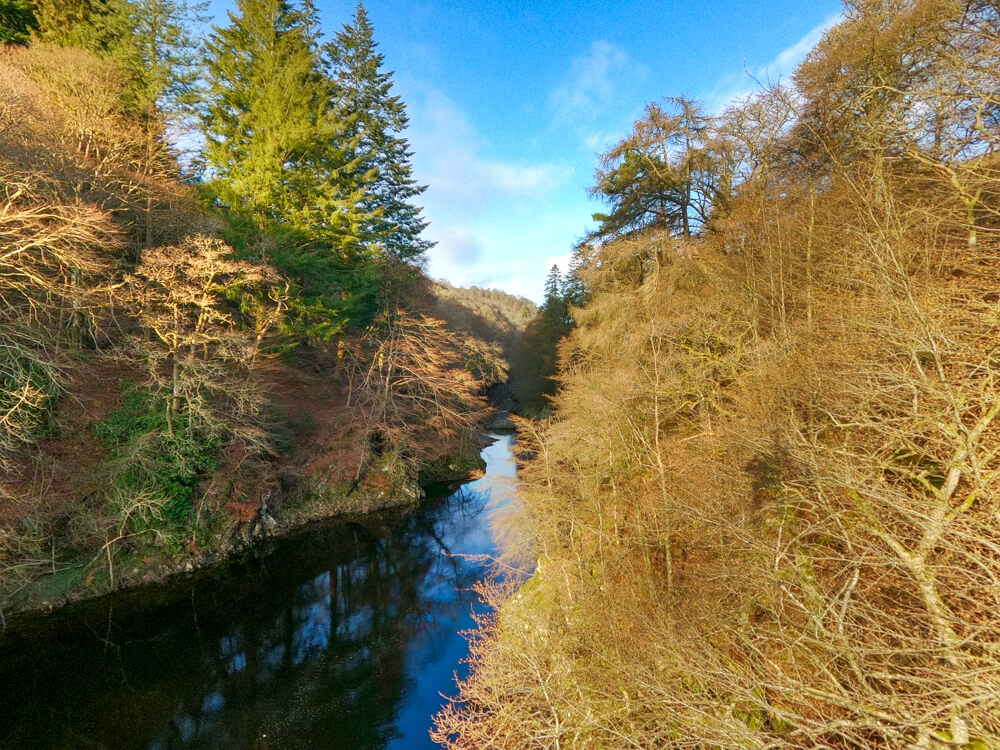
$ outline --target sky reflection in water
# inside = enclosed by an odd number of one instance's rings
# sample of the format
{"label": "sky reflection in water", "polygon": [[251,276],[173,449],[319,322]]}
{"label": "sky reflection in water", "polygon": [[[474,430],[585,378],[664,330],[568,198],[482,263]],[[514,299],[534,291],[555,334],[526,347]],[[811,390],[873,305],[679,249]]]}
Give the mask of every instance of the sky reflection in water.
{"label": "sky reflection in water", "polygon": [[307,748],[435,748],[428,735],[431,718],[454,688],[454,673],[463,674],[467,643],[459,632],[471,627],[476,597],[469,589],[483,575],[485,563],[473,556],[493,553],[490,507],[504,504],[513,491],[512,439],[506,435],[484,450],[488,473],[449,496],[431,501],[409,517],[379,524],[329,526],[276,545],[272,553],[212,580],[171,591],[169,601],[142,605],[114,600],[68,613],[70,624],[43,630],[0,651],[0,747],[9,748]]}

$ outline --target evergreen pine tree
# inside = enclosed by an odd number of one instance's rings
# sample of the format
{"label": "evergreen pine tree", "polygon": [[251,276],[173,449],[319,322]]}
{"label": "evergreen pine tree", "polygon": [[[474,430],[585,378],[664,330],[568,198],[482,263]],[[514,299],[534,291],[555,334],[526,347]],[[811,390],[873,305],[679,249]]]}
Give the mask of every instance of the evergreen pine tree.
{"label": "evergreen pine tree", "polygon": [[581,307],[585,304],[589,294],[586,284],[582,277],[582,272],[587,266],[588,258],[592,251],[589,245],[582,243],[574,248],[569,263],[569,268],[564,277],[562,283],[563,296],[567,304],[577,307]]}
{"label": "evergreen pine tree", "polygon": [[545,329],[553,341],[557,341],[565,333],[566,323],[568,319],[568,312],[567,301],[564,293],[562,277],[558,266],[553,264],[546,279],[544,290],[545,298],[542,308],[542,318],[545,324]]}
{"label": "evergreen pine tree", "polygon": [[550,269],[545,281],[544,288],[545,297],[543,304],[543,308],[548,308],[556,305],[561,298],[561,275],[558,265],[553,264]]}
{"label": "evergreen pine tree", "polygon": [[272,261],[301,284],[302,295],[291,305],[295,330],[308,340],[326,340],[338,334],[348,322],[362,323],[373,314],[380,266],[362,228],[370,221],[363,199],[363,190],[348,177],[357,169],[356,139],[347,133],[332,104],[332,83],[320,68],[316,12],[309,1],[300,9],[287,0],[238,0],[227,27],[214,29],[206,44],[205,83],[207,91],[202,118],[205,164],[214,198],[231,213],[249,219],[255,230],[282,231],[286,237],[273,252]]}
{"label": "evergreen pine tree", "polygon": [[423,254],[434,244],[419,235],[428,224],[412,200],[424,192],[426,186],[417,185],[412,175],[411,156],[407,140],[402,135],[408,123],[404,102],[392,93],[392,73],[383,71],[384,56],[376,51],[372,25],[364,6],[359,3],[352,23],[345,25],[332,42],[324,46],[334,88],[335,105],[340,118],[346,123],[346,136],[356,160],[348,177],[362,194],[362,205],[369,217],[361,228],[366,241],[380,246],[387,256],[420,264]]}
{"label": "evergreen pine tree", "polygon": [[235,12],[229,12],[230,24],[224,28],[214,27],[206,43],[205,77],[207,89],[202,121],[206,141],[204,156],[217,197],[232,210],[246,209],[259,225],[287,220],[304,187],[299,167],[314,147],[318,116],[323,105],[324,92],[318,77],[314,41],[307,17],[284,0],[237,0]]}
{"label": "evergreen pine tree", "polygon": [[127,7],[131,31],[132,63],[138,105],[148,112],[175,118],[175,126],[182,116],[190,111],[197,99],[196,85],[200,72],[198,68],[200,45],[192,30],[194,25],[205,20],[203,13],[207,7],[207,2],[189,3],[185,0],[131,0]]}
{"label": "evergreen pine tree", "polygon": [[77,46],[114,61],[128,82],[124,103],[134,114],[148,118],[150,131],[162,134],[164,117],[172,117],[176,126],[182,114],[189,111],[196,99],[194,88],[199,75],[198,64],[200,43],[195,38],[193,27],[204,20],[202,13],[208,2],[190,3],[186,0],[35,0],[34,8],[39,36],[44,40],[67,46]]}
{"label": "evergreen pine tree", "polygon": [[129,28],[128,11],[129,0],[34,0],[34,8],[38,26],[38,34],[43,39],[60,45],[81,47],[102,56],[119,53],[128,47],[131,40],[131,32]]}
{"label": "evergreen pine tree", "polygon": [[29,0],[0,0],[0,44],[8,43],[15,44],[26,44],[29,38],[30,32],[38,26],[33,5]]}
{"label": "evergreen pine tree", "polygon": [[345,132],[345,124],[332,115],[330,82],[320,69],[317,46],[318,26],[311,3],[302,11],[286,0],[237,0],[237,13],[229,13],[230,25],[224,28],[215,27],[206,44],[206,94],[201,125],[205,136],[205,162],[218,199],[232,211],[248,213],[259,227],[281,225],[311,240],[322,240],[349,257],[362,253],[362,224],[366,221],[361,190],[351,185],[347,176],[356,166],[352,152],[356,144]]}

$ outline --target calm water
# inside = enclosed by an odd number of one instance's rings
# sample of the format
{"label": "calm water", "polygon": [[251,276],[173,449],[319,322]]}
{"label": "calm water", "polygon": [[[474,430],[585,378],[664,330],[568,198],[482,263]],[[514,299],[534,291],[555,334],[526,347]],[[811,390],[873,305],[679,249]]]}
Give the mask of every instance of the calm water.
{"label": "calm water", "polygon": [[173,748],[434,748],[428,734],[432,716],[442,704],[441,693],[454,694],[454,673],[462,675],[467,643],[459,632],[471,627],[476,597],[468,588],[483,575],[486,563],[466,556],[492,553],[491,504],[505,502],[513,490],[512,438],[505,436],[484,450],[487,475],[405,517],[387,515],[352,524],[328,525],[272,545],[268,553],[205,578],[75,607],[28,633],[7,634],[0,646],[0,748],[142,748],[150,750]]}

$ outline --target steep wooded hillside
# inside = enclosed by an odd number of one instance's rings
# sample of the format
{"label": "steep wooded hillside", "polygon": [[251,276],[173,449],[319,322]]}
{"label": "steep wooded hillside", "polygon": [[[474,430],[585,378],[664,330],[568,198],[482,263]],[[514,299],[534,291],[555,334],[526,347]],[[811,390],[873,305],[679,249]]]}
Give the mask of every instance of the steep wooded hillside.
{"label": "steep wooded hillside", "polygon": [[438,721],[437,739],[452,748],[988,748],[1000,744],[1000,185],[999,15],[993,3],[939,0],[857,1],[808,57],[790,87],[763,91],[713,117],[683,98],[651,106],[632,132],[602,160],[595,191],[608,201],[584,278],[591,294],[562,347],[553,420],[522,426],[521,502],[509,519],[509,557],[534,574],[483,588],[497,608],[473,638],[472,673]]}
{"label": "steep wooded hillside", "polygon": [[[313,272],[333,254],[278,225],[248,226],[244,218],[204,202],[196,187],[183,181],[159,125],[130,105],[130,81],[116,61],[81,49],[36,41],[29,47],[0,48],[0,501],[0,613],[109,588],[214,558],[255,537],[308,518],[414,500],[420,493],[415,481],[462,477],[477,465],[479,446],[469,431],[486,406],[482,391],[507,373],[499,345],[445,323],[429,283],[414,266],[395,256],[363,260],[375,283],[365,294],[366,316],[349,293],[357,274],[345,266],[328,278]],[[307,259],[291,269],[288,258]]]}
{"label": "steep wooded hillside", "polygon": [[434,284],[434,291],[439,300],[439,307],[447,318],[461,324],[466,330],[482,339],[494,341],[502,345],[509,352],[516,344],[520,334],[537,313],[537,306],[526,298],[509,294],[497,289],[485,289],[477,287],[456,287],[440,280]]}

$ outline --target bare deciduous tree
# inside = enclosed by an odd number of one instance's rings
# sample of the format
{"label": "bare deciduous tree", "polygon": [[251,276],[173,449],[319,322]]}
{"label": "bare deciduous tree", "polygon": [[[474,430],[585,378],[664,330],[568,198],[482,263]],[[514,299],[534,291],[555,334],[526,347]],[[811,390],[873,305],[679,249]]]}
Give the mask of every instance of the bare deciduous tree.
{"label": "bare deciduous tree", "polygon": [[[231,419],[256,416],[261,405],[252,372],[265,335],[279,323],[287,292],[269,268],[229,259],[233,250],[221,240],[195,235],[178,247],[160,247],[145,251],[136,272],[127,276],[132,308],[142,328],[151,339],[135,338],[131,348],[149,370],[150,377],[169,394],[165,407],[168,418],[184,410],[196,414],[200,422],[215,428]],[[252,306],[253,318],[247,328],[237,325],[238,300],[226,301],[226,291],[241,288],[248,294],[256,288],[259,298]],[[222,402],[231,413],[225,418],[216,412]]]}

